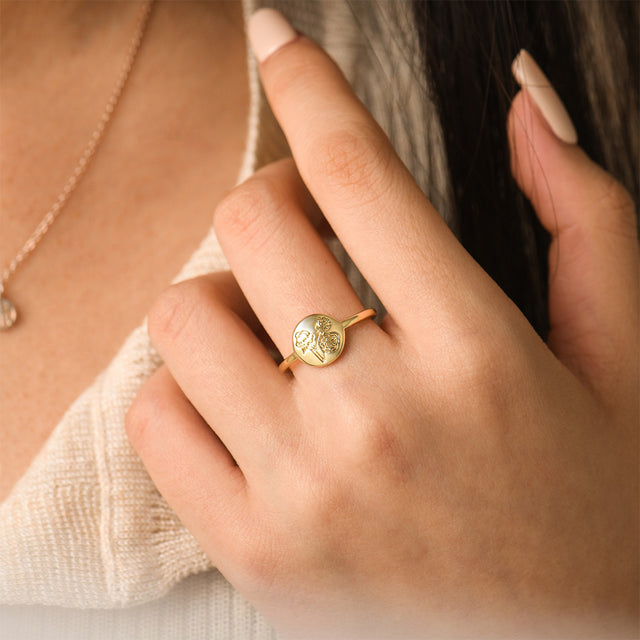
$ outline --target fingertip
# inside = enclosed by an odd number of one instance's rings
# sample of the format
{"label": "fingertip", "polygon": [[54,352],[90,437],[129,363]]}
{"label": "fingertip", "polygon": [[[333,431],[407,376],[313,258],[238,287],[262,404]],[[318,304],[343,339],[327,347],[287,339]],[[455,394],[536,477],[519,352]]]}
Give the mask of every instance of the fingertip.
{"label": "fingertip", "polygon": [[556,137],[563,142],[569,144],[576,144],[578,140],[577,133],[572,121],[562,101],[547,77],[531,55],[525,49],[521,49],[512,62],[511,70],[514,77],[522,89],[526,91],[536,106],[545,122]]}
{"label": "fingertip", "polygon": [[576,223],[582,225],[596,218],[611,219],[609,193],[617,193],[618,189],[610,187],[616,181],[601,167],[591,160],[587,154],[577,145],[565,143],[554,134],[527,90],[522,90],[514,97],[508,117],[508,134],[511,156],[510,161],[512,175],[525,195],[532,203],[540,220],[547,230],[556,233],[558,224],[565,225]]}
{"label": "fingertip", "polygon": [[512,148],[523,146],[522,144],[539,146],[544,144],[547,148],[550,144],[559,147],[566,147],[567,143],[563,141],[555,134],[531,95],[526,89],[520,89],[512,101],[508,116],[508,125],[509,141]]}
{"label": "fingertip", "polygon": [[298,35],[284,15],[275,9],[269,8],[262,8],[255,12],[251,17],[248,24],[248,36],[253,51],[259,62],[263,62],[284,46],[295,39]]}
{"label": "fingertip", "polygon": [[568,192],[582,182],[585,174],[585,167],[592,164],[579,146],[562,141],[553,131],[529,92],[522,88],[513,99],[507,125],[510,150],[510,163],[512,175],[525,195],[530,199],[543,223],[551,222],[544,213],[550,207],[551,191],[557,197]]}

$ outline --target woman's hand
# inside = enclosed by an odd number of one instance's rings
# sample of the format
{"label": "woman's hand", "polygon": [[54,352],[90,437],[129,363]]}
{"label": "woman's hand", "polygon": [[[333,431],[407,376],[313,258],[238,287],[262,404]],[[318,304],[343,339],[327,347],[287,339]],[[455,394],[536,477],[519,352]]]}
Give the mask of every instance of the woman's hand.
{"label": "woman's hand", "polygon": [[[600,636],[633,630],[638,582],[638,249],[634,208],[623,188],[575,147],[557,140],[525,91],[515,97],[509,122],[514,174],[554,239],[550,257],[551,334],[547,348],[514,305],[457,242],[330,59],[306,37],[293,38],[278,48],[256,32],[263,84],[295,158],[270,165],[230,193],[215,211],[214,226],[241,290],[215,276],[174,285],[158,301],[149,315],[150,336],[167,363],[142,390],[128,416],[128,433],[157,486],[224,575],[279,627],[305,638],[400,637],[406,634],[539,637]],[[341,320],[363,309],[361,302],[307,216],[315,202],[389,312],[379,326],[367,319],[347,330],[345,352],[328,369],[297,363],[283,375],[255,332],[261,323],[283,356],[290,354],[292,327],[309,313],[324,313]]]}

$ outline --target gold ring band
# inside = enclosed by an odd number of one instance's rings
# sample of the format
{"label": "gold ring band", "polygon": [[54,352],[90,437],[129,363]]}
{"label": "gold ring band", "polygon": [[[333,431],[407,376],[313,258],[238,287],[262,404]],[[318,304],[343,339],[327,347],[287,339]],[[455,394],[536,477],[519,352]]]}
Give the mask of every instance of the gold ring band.
{"label": "gold ring band", "polygon": [[300,360],[312,366],[320,367],[329,365],[341,355],[345,344],[345,329],[358,322],[376,315],[376,309],[368,308],[340,322],[325,314],[312,314],[302,319],[296,326],[292,334],[293,352],[279,364],[279,371],[285,372],[296,360]]}

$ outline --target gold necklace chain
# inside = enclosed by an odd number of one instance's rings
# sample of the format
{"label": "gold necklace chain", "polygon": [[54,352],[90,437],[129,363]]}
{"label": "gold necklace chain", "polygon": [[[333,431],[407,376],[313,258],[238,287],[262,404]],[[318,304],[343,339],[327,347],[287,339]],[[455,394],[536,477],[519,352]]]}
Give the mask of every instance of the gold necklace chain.
{"label": "gold necklace chain", "polygon": [[75,167],[55,201],[16,255],[0,274],[0,330],[7,329],[14,325],[18,316],[16,308],[4,295],[6,283],[27,257],[33,252],[59,215],[85,173],[101,142],[122,94],[136,59],[146,28],[152,5],[154,0],[147,0],[139,12],[136,30],[128,49],[126,57],[115,86],[106,104],[99,121]]}

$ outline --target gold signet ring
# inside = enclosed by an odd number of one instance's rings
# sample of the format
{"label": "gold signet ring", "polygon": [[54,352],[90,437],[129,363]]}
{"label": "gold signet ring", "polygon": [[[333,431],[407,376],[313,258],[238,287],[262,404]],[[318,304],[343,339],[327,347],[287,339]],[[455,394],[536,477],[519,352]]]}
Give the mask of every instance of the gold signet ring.
{"label": "gold signet ring", "polygon": [[350,326],[362,320],[376,315],[376,309],[368,308],[341,322],[323,314],[313,314],[306,317],[299,322],[294,329],[292,338],[293,346],[293,353],[284,359],[279,365],[279,371],[283,372],[287,370],[295,360],[300,360],[312,366],[321,367],[329,365],[341,355],[345,344],[345,329]]}

